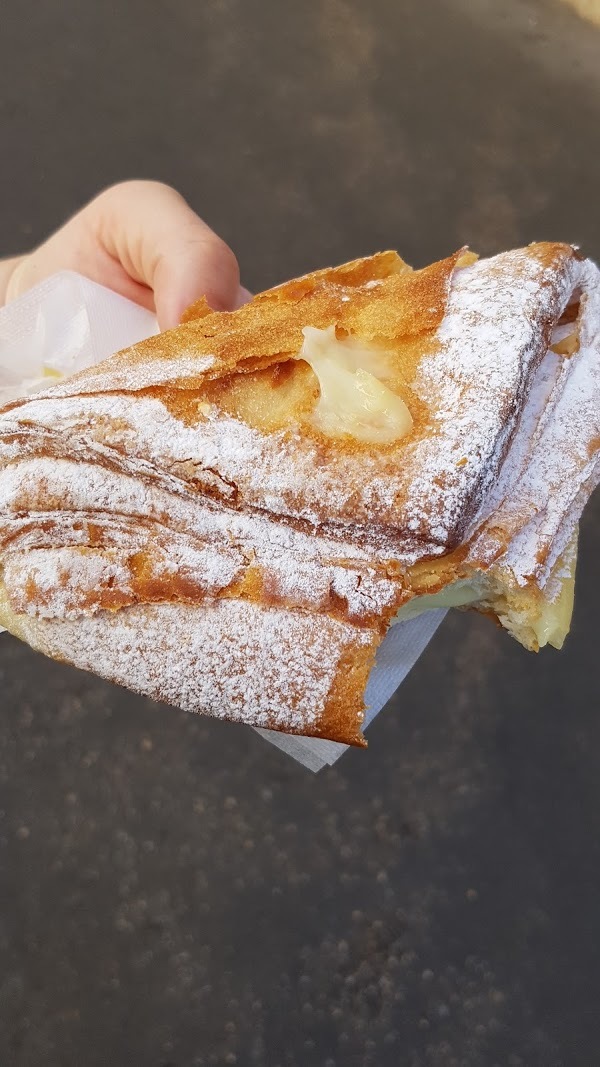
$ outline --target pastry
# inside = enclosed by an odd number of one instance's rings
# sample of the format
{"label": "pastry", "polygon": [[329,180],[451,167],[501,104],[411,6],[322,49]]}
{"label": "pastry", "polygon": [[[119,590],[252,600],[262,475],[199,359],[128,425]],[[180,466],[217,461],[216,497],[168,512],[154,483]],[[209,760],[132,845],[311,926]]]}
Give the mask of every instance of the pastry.
{"label": "pastry", "polygon": [[44,653],[176,706],[273,729],[360,744],[364,689],[379,644],[394,621],[441,604],[474,607],[492,616],[529,649],[561,644],[570,626],[578,519],[600,475],[600,274],[569,245],[540,243],[482,261],[466,250],[415,272],[392,251],[313,273],[260,294],[238,312],[213,312],[203,300],[188,310],[180,327],[140,343],[38,395],[8,404],[0,413],[0,624]]}

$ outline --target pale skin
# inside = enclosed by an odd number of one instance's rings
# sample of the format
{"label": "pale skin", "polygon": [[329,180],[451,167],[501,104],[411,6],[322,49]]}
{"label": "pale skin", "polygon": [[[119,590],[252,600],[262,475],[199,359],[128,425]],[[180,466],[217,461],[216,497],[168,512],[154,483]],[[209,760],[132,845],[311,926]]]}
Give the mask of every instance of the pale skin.
{"label": "pale skin", "polygon": [[178,324],[185,308],[204,295],[215,310],[232,310],[246,302],[251,296],[240,284],[238,263],[233,252],[196,214],[179,193],[167,185],[151,181],[128,181],[108,188],[91,201],[39,246],[30,252],[0,261],[0,307],[15,299],[44,279],[61,270],[74,270],[156,312],[160,329],[168,329]]}

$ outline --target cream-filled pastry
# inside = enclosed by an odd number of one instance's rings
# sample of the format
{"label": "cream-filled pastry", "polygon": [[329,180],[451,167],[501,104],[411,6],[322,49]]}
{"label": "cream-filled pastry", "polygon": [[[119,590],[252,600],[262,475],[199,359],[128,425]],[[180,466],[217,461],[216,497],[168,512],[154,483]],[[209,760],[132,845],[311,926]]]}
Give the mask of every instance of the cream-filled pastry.
{"label": "cream-filled pastry", "polygon": [[42,393],[9,403],[0,413],[0,624],[41,651],[168,703],[254,725],[363,745],[364,690],[377,648],[392,622],[438,606],[472,607],[492,616],[526,647],[561,646],[571,623],[578,520],[600,476],[600,273],[570,245],[541,243],[483,260],[466,251],[414,272],[393,251],[316,272],[260,294],[237,312],[213,312],[203,300],[189,309],[180,327],[147,340]]}

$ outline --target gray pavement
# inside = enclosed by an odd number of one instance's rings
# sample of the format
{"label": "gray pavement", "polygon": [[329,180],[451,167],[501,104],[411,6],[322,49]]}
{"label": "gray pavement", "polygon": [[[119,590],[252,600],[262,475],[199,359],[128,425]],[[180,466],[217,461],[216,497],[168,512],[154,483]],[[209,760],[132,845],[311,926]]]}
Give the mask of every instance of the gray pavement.
{"label": "gray pavement", "polygon": [[[279,1067],[591,1067],[600,1061],[600,702],[598,634],[600,500],[597,496],[584,519],[574,630],[565,652],[529,656],[482,618],[451,618],[369,735],[370,750],[348,754],[335,769],[314,778],[247,730],[184,715],[45,660],[7,636],[0,640],[0,1057],[1,1067],[199,1067],[230,1064]],[[466,242],[485,253],[536,238],[575,239],[600,258],[600,34],[551,1],[323,0],[294,5],[270,0],[132,0],[124,5],[6,0],[0,15],[0,243],[6,254],[34,243],[104,184],[128,176],[161,178],[177,186],[238,252],[247,286],[261,288],[302,270],[392,245],[417,266]]]}

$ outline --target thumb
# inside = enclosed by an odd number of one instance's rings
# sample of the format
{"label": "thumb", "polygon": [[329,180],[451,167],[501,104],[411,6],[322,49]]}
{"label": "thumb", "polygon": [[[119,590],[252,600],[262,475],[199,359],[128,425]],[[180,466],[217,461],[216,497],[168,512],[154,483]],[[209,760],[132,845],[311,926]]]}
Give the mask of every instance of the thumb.
{"label": "thumb", "polygon": [[160,328],[165,329],[178,325],[184,311],[203,296],[214,310],[232,310],[243,302],[239,282],[239,270],[236,258],[228,246],[212,233],[204,234],[201,228],[204,224],[196,225],[192,223],[181,233],[173,232],[158,255],[147,283],[153,288],[157,317]]}
{"label": "thumb", "polygon": [[234,252],[196,214],[181,196],[173,189],[158,182],[132,181],[109,188],[89,205],[89,223],[102,250],[121,265],[131,280],[153,291],[155,307],[160,328],[167,329],[178,324],[185,309],[203,296],[215,310],[232,309],[246,301],[239,284],[239,268]]}
{"label": "thumb", "polygon": [[5,263],[2,275],[6,303],[57,271],[68,269],[76,271],[157,312],[160,329],[177,326],[185,309],[204,295],[214,309],[234,309],[251,297],[239,285],[239,268],[233,252],[196,214],[175,190],[158,182],[130,181],[108,188],[31,253]]}

